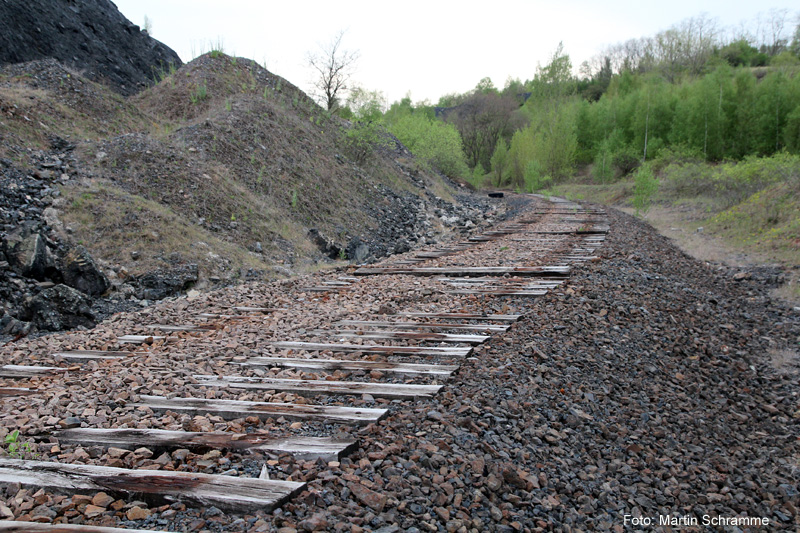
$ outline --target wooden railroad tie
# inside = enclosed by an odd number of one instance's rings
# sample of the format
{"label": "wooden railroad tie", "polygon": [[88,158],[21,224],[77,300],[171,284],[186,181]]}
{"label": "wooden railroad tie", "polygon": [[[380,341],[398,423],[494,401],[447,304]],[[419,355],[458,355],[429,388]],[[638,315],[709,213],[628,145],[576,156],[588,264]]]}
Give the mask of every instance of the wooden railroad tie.
{"label": "wooden railroad tie", "polygon": [[564,283],[565,279],[557,279],[553,280],[542,278],[537,278],[533,280],[520,278],[508,278],[486,277],[484,278],[439,278],[438,281],[452,285],[466,285],[470,286],[487,285],[507,287],[512,286],[523,286],[526,288],[555,288]]}
{"label": "wooden railroad tie", "polygon": [[441,319],[474,320],[488,320],[504,322],[516,322],[523,315],[513,314],[486,314],[459,312],[453,312],[449,313],[445,312],[438,313],[422,312],[403,312],[396,315],[388,315],[391,316],[428,318]]}
{"label": "wooden railroad tie", "polygon": [[388,414],[386,409],[355,408],[348,407],[316,405],[228,400],[217,400],[197,398],[175,398],[169,399],[165,397],[142,395],[140,403],[133,404],[137,407],[146,407],[159,412],[169,411],[194,415],[214,414],[226,419],[244,418],[250,416],[255,416],[262,419],[283,417],[287,419],[320,421],[330,423],[339,423],[360,425],[377,422]]}
{"label": "wooden railroad tie", "polygon": [[306,371],[330,371],[340,370],[375,371],[405,375],[428,375],[447,378],[460,367],[456,365],[438,365],[369,361],[362,360],[352,361],[333,359],[312,359],[269,357],[254,357],[241,364],[242,366],[291,368]]}
{"label": "wooden railroad tie", "polygon": [[164,336],[144,335],[124,335],[118,337],[117,340],[120,344],[151,344],[156,341],[163,341],[168,338]]}
{"label": "wooden railroad tie", "polygon": [[298,288],[299,291],[304,292],[322,292],[339,291],[343,290],[348,287],[334,286],[329,286],[322,285],[318,286],[314,286],[302,287]]}
{"label": "wooden railroad tie", "polygon": [[368,394],[374,397],[393,399],[429,399],[436,395],[441,389],[442,385],[415,385],[405,384],[318,380],[288,379],[232,376],[195,375],[194,378],[198,380],[197,386],[208,386],[238,388],[252,390],[271,390],[279,392],[289,392],[305,396],[321,395],[359,395]]}
{"label": "wooden railroad tie", "polygon": [[0,484],[19,483],[23,486],[73,492],[96,491],[134,495],[138,498],[144,497],[158,503],[180,501],[203,507],[215,506],[224,510],[238,512],[269,511],[305,487],[305,483],[186,472],[169,471],[135,470],[109,467],[0,458]]}
{"label": "wooden railroad tie", "polygon": [[73,351],[64,351],[51,354],[54,358],[69,361],[81,362],[89,360],[113,360],[142,355],[146,355],[150,352],[107,351],[99,350],[75,350]]}
{"label": "wooden railroad tie", "polygon": [[464,343],[476,345],[481,344],[491,337],[485,335],[465,334],[455,334],[428,332],[396,331],[365,331],[349,329],[350,330],[320,330],[318,329],[307,332],[314,335],[323,335],[331,337],[352,338],[357,338],[375,340],[392,340],[390,339],[425,341],[431,342]]}
{"label": "wooden railroad tie", "polygon": [[28,396],[38,394],[39,390],[35,388],[15,387],[0,387],[0,398],[13,397],[24,396]]}
{"label": "wooden railroad tie", "polygon": [[373,275],[400,274],[422,276],[481,276],[492,275],[501,276],[506,274],[520,276],[569,276],[570,268],[565,266],[508,267],[496,266],[494,267],[402,267],[398,268],[388,267],[362,267],[354,272],[358,275]]}
{"label": "wooden railroad tie", "polygon": [[402,346],[368,345],[302,342],[297,341],[285,341],[281,342],[272,342],[274,348],[320,352],[324,351],[341,352],[355,352],[375,354],[396,355],[435,356],[460,357],[467,357],[471,352],[473,348],[446,347],[448,348],[434,347]]}
{"label": "wooden railroad tie", "polygon": [[[13,379],[23,379],[50,375],[67,372],[69,369],[64,367],[9,365],[0,366],[0,378]],[[71,370],[75,370],[78,368],[74,368]]]}
{"label": "wooden railroad tie", "polygon": [[466,295],[477,295],[500,296],[542,296],[547,294],[548,290],[536,290],[514,289],[488,288],[483,289],[477,288],[472,289],[456,289],[441,291],[447,294]]}
{"label": "wooden railroad tie", "polygon": [[126,529],[122,529],[114,527],[108,527],[92,526],[81,524],[47,524],[36,522],[10,521],[5,520],[0,522],[0,532],[3,533],[152,533],[157,530]]}
{"label": "wooden railroad tie", "polygon": [[259,312],[264,314],[279,311],[286,311],[289,309],[283,308],[263,307],[241,306],[221,306],[222,308],[227,309],[231,309],[238,312]]}
{"label": "wooden railroad tie", "polygon": [[241,320],[263,318],[266,316],[263,314],[257,315],[235,314],[204,313],[198,313],[196,316],[200,318],[209,319],[234,320]]}
{"label": "wooden railroad tie", "polygon": [[289,454],[301,459],[311,459],[322,458],[328,460],[338,459],[351,452],[358,446],[355,440],[345,440],[328,437],[306,437],[302,436],[280,437],[257,433],[199,432],[174,431],[151,429],[122,429],[78,428],[58,431],[53,434],[59,442],[76,443],[90,442],[97,445],[132,450],[142,447],[146,447],[152,450],[169,450],[185,448],[202,453],[211,449],[229,450],[241,453],[260,453],[274,456]]}
{"label": "wooden railroad tie", "polygon": [[343,320],[332,324],[335,326],[365,326],[377,328],[388,327],[399,329],[438,329],[461,330],[491,332],[503,332],[508,330],[510,326],[506,325],[490,324],[487,323],[483,324],[448,323],[444,322],[416,322],[400,321],[396,322],[388,321],[364,320]]}
{"label": "wooden railroad tie", "polygon": [[204,332],[217,330],[219,327],[211,324],[187,325],[177,325],[155,324],[145,326],[147,329],[158,330],[166,332]]}

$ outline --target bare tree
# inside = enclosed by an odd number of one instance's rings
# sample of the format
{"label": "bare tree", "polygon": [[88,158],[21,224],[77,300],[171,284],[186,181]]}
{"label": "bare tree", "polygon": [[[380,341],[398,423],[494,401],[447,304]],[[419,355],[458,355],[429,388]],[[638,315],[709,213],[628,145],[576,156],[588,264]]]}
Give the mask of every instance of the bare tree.
{"label": "bare tree", "polygon": [[462,139],[462,146],[471,168],[479,164],[485,169],[491,169],[491,157],[499,139],[504,135],[508,135],[510,131],[514,131],[519,124],[513,123],[515,113],[519,106],[514,95],[503,96],[493,93],[484,94],[476,91],[462,103],[451,110],[446,116],[446,121],[453,124],[458,130]]}
{"label": "bare tree", "polygon": [[307,56],[308,63],[316,72],[316,78],[313,83],[316,91],[315,96],[324,103],[328,111],[334,111],[338,108],[343,94],[348,88],[348,84],[360,52],[342,49],[342,41],[346,31],[342,30],[325,45],[321,45],[316,53],[309,52]]}

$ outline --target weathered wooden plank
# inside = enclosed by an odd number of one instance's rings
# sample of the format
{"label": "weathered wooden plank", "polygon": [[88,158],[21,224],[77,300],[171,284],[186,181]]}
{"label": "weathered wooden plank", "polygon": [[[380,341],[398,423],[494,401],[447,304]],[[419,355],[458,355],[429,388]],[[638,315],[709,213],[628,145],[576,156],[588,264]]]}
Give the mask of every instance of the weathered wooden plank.
{"label": "weathered wooden plank", "polygon": [[307,287],[302,287],[298,288],[299,291],[308,292],[321,292],[338,291],[344,289],[344,287],[322,286],[311,286]]}
{"label": "weathered wooden plank", "polygon": [[564,283],[565,279],[549,280],[541,278],[523,280],[522,278],[442,278],[437,281],[440,281],[452,285],[461,285],[472,286],[485,285],[502,287],[517,286],[523,286],[526,288],[555,288]]}
{"label": "weathered wooden plank", "polygon": [[258,453],[276,455],[287,453],[302,459],[337,459],[351,452],[358,445],[355,440],[345,440],[328,437],[278,437],[257,433],[197,432],[173,431],[150,429],[125,429],[77,428],[54,432],[54,436],[61,442],[78,443],[90,442],[102,446],[111,446],[123,449],[134,449],[145,446],[153,450],[167,450],[182,448],[203,452],[210,449],[226,449],[241,453]]}
{"label": "weathered wooden plank", "polygon": [[241,306],[221,306],[221,307],[241,312],[255,312],[268,313],[278,311],[286,311],[286,308],[261,307]]}
{"label": "weathered wooden plank", "polygon": [[156,341],[161,341],[166,339],[166,336],[130,335],[118,336],[117,341],[121,344],[150,344]]}
{"label": "weathered wooden plank", "polygon": [[421,317],[443,319],[476,320],[489,320],[505,322],[515,322],[523,315],[509,314],[487,314],[465,313],[438,313],[416,312],[403,312],[396,315],[388,315],[390,316]]}
{"label": "weathered wooden plank", "polygon": [[254,357],[241,364],[243,366],[258,366],[291,368],[308,371],[355,370],[376,371],[409,375],[429,375],[443,377],[450,377],[454,371],[458,369],[458,365],[437,365],[372,361],[361,360],[357,361],[351,361],[332,359],[313,359],[270,357]]}
{"label": "weathered wooden plank", "polygon": [[127,529],[123,529],[112,527],[106,527],[92,526],[80,524],[47,524],[35,522],[11,521],[0,521],[0,532],[5,533],[152,533],[156,530]]}
{"label": "weathered wooden plank", "polygon": [[436,342],[480,344],[491,338],[485,335],[463,334],[454,334],[430,332],[390,331],[331,330],[313,330],[309,332],[315,335],[326,335],[331,337],[350,338],[357,338],[374,340],[395,339],[425,341]]}
{"label": "weathered wooden plank", "polygon": [[77,350],[71,351],[56,352],[51,355],[58,360],[60,358],[69,361],[103,360],[112,359],[119,359],[147,354],[147,352],[110,351],[96,350]]}
{"label": "weathered wooden plank", "polygon": [[444,257],[453,253],[454,252],[445,252],[420,252],[416,254],[415,258],[424,259],[434,259]]}
{"label": "weathered wooden plank", "polygon": [[508,240],[515,242],[526,242],[544,244],[556,244],[565,242],[566,238],[555,239],[555,238],[532,237],[526,236],[516,236]]}
{"label": "weathered wooden plank", "polygon": [[5,365],[0,368],[0,378],[15,379],[19,379],[30,378],[39,376],[43,376],[66,372],[69,369],[62,367],[38,366],[10,365]]}
{"label": "weathered wooden plank", "polygon": [[168,399],[164,397],[143,395],[140,402],[134,406],[148,407],[156,411],[163,411],[167,410],[195,415],[202,414],[215,414],[224,418],[243,418],[249,416],[256,416],[263,419],[284,417],[288,419],[303,420],[316,420],[330,423],[335,422],[350,424],[365,424],[380,421],[387,413],[387,409],[352,408],[348,407],[282,403],[260,402],[232,400],[216,400],[197,398],[176,398]]}
{"label": "weathered wooden plank", "polygon": [[546,230],[530,231],[525,233],[531,233],[535,235],[603,235],[608,233],[608,228],[593,228],[566,230]]}
{"label": "weathered wooden plank", "polygon": [[265,314],[257,315],[233,314],[205,313],[199,313],[195,316],[202,318],[211,319],[238,320],[243,320],[253,318],[264,318]]}
{"label": "weathered wooden plank", "polygon": [[434,322],[400,322],[384,321],[362,320],[341,320],[332,325],[339,326],[355,326],[384,327],[392,327],[400,329],[446,329],[455,330],[484,331],[503,332],[509,329],[509,325],[487,324],[472,324],[456,323]]}
{"label": "weathered wooden plank", "polygon": [[502,296],[542,296],[547,294],[548,290],[535,290],[513,289],[493,289],[489,288],[483,289],[475,288],[473,289],[456,289],[442,291],[447,294],[466,295],[479,295]]}
{"label": "weathered wooden plank", "polygon": [[473,348],[452,348],[404,346],[366,345],[323,343],[317,343],[293,341],[284,341],[282,342],[273,342],[272,346],[281,349],[289,349],[311,351],[354,352],[393,355],[443,356],[456,357],[467,357]]}
{"label": "weathered wooden plank", "polygon": [[193,472],[176,472],[145,470],[133,470],[108,467],[0,458],[0,483],[19,483],[24,486],[59,490],[71,492],[86,491],[102,491],[117,493],[135,494],[138,499],[144,497],[161,502],[183,501],[204,507],[215,506],[224,510],[239,512],[260,510],[269,511],[305,487],[305,483],[205,474]]}
{"label": "weathered wooden plank", "polygon": [[570,270],[569,266],[551,266],[517,267],[494,266],[496,267],[362,267],[355,271],[355,275],[370,275],[397,274],[423,276],[449,276],[498,275],[537,276],[545,276],[568,275]]}
{"label": "weathered wooden plank", "polygon": [[289,392],[306,396],[322,394],[329,395],[358,395],[369,394],[375,397],[394,399],[429,399],[436,395],[442,387],[441,385],[424,385],[341,381],[290,379],[230,376],[197,375],[193,377],[198,380],[198,385]]}
{"label": "weathered wooden plank", "polygon": [[0,397],[5,397],[26,396],[38,394],[39,390],[35,388],[13,387],[0,387]]}
{"label": "weathered wooden plank", "polygon": [[155,330],[177,332],[192,332],[213,331],[218,329],[218,326],[210,324],[188,325],[173,325],[151,324],[144,327]]}

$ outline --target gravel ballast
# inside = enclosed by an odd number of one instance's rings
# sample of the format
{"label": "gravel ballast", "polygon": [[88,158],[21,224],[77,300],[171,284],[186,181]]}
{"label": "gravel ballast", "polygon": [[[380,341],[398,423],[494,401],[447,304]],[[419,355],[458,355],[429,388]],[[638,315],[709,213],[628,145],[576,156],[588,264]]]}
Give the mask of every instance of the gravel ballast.
{"label": "gravel ballast", "polygon": [[[440,281],[386,275],[362,281],[336,298],[320,295],[312,317],[280,315],[262,327],[238,325],[201,338],[183,332],[165,349],[175,360],[140,357],[102,386],[108,363],[94,364],[87,375],[67,374],[63,393],[33,411],[52,410],[52,424],[112,425],[121,423],[164,429],[282,432],[358,439],[361,448],[337,461],[307,461],[287,455],[266,459],[270,478],[308,482],[306,490],[274,512],[237,515],[176,505],[153,506],[127,499],[93,504],[89,501],[7,486],[0,493],[0,518],[41,516],[117,527],[187,531],[477,531],[796,531],[800,470],[798,359],[800,313],[771,300],[765,278],[701,263],[685,255],[647,225],[625,214],[609,211],[610,232],[595,261],[575,265],[567,282],[544,296],[532,298],[459,297],[437,293]],[[389,416],[364,428],[268,421],[158,415],[129,407],[139,394],[169,394],[276,401],[314,401],[283,394],[219,391],[193,386],[191,375],[251,355],[270,355],[260,334],[282,339],[301,322],[300,334],[362,312],[362,318],[407,308],[411,302],[420,310],[449,309],[523,314],[523,319],[477,348],[432,400],[335,399],[340,405],[389,408]],[[60,349],[116,348],[112,340],[121,324],[152,323],[163,316],[186,321],[181,315],[190,307],[219,312],[225,302],[280,307],[298,302],[296,287],[316,284],[305,279],[268,288],[225,289],[211,296],[162,304],[137,316],[120,316],[97,327],[92,340],[83,332],[28,341],[4,348],[2,364],[49,364],[47,343]],[[40,436],[40,460],[75,461],[129,467],[160,465],[217,474],[258,476],[265,460],[231,453],[154,455],[146,450],[125,453],[49,443]],[[3,401],[0,420],[5,429],[28,425],[29,435],[43,432],[42,414],[20,412],[26,400]],[[85,385],[107,402],[82,405],[76,391]],[[513,262],[515,251],[499,241],[484,246]],[[336,373],[316,378],[365,381],[364,373]],[[185,356],[191,346],[209,351],[207,362]],[[308,377],[282,369],[269,377]],[[409,377],[402,382],[432,384],[431,378]],[[467,266],[482,259],[473,251]]]}

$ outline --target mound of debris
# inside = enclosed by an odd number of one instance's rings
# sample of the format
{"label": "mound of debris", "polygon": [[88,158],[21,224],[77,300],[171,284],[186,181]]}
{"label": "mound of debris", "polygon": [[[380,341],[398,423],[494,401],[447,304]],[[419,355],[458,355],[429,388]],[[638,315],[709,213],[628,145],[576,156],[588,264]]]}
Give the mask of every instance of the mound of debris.
{"label": "mound of debris", "polygon": [[6,0],[0,3],[0,65],[49,58],[54,58],[92,80],[107,85],[123,95],[132,95],[153,84],[158,72],[170,70],[170,65],[177,67],[183,63],[175,52],[126,19],[110,0],[74,0],[70,2],[58,2],[50,0]]}
{"label": "mound of debris", "polygon": [[24,335],[38,331],[55,331],[80,327],[93,327],[97,321],[115,312],[130,309],[177,293],[190,287],[198,275],[196,265],[179,265],[170,271],[161,271],[123,280],[114,275],[113,284],[102,267],[81,244],[70,243],[65,229],[52,205],[60,195],[58,185],[72,178],[77,171],[72,152],[74,146],[59,138],[53,138],[50,143],[54,151],[33,153],[37,168],[29,174],[7,159],[0,159],[0,303],[0,338],[11,335]]}

